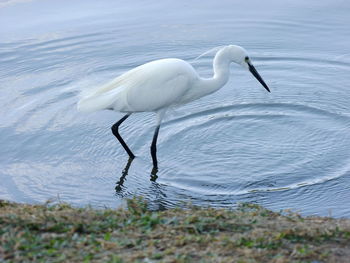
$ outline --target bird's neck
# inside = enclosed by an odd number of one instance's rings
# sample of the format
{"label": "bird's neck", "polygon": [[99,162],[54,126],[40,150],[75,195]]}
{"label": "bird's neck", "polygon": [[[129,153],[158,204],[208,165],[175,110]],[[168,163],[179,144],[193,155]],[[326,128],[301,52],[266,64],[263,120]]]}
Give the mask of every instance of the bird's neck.
{"label": "bird's neck", "polygon": [[203,82],[202,88],[206,95],[210,94],[218,90],[226,84],[229,78],[230,70],[230,64],[231,62],[227,57],[224,52],[219,51],[215,56],[214,60],[213,61],[213,67],[214,75],[212,78],[204,79]]}

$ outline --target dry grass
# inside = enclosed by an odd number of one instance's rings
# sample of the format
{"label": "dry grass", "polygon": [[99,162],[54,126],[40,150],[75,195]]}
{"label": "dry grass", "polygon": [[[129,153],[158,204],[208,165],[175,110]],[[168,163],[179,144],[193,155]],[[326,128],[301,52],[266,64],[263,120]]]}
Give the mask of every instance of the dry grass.
{"label": "dry grass", "polygon": [[175,209],[159,212],[149,211],[146,204],[138,199],[128,200],[128,209],[109,210],[94,210],[90,208],[73,208],[66,204],[54,205],[25,205],[0,201],[0,262],[7,262],[338,262],[350,262],[350,219],[343,220],[317,217],[303,218],[297,214],[273,212],[256,205],[245,204],[233,211],[218,209],[205,209],[193,208],[186,210]]}

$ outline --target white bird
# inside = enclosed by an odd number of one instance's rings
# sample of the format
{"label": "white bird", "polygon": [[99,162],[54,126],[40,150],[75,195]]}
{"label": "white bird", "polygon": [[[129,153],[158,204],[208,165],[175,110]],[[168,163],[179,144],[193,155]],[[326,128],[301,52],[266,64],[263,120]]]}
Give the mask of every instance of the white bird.
{"label": "white bird", "polygon": [[153,169],[158,170],[158,163],[156,155],[157,150],[156,145],[159,131],[162,119],[168,108],[184,104],[210,94],[218,90],[226,84],[229,78],[229,67],[232,62],[236,63],[249,70],[268,92],[270,92],[268,87],[253,65],[245,49],[236,45],[229,45],[217,48],[217,52],[213,61],[214,76],[211,78],[201,78],[189,63],[180,59],[172,58],[156,60],[137,67],[125,73],[106,84],[94,90],[88,95],[82,98],[78,103],[78,110],[88,112],[107,109],[125,113],[127,114],[111,127],[113,133],[127,152],[132,160],[135,156],[120,135],[118,129],[121,124],[133,113],[138,112],[156,112],[157,116],[157,122],[152,142],[150,149],[153,162]]}

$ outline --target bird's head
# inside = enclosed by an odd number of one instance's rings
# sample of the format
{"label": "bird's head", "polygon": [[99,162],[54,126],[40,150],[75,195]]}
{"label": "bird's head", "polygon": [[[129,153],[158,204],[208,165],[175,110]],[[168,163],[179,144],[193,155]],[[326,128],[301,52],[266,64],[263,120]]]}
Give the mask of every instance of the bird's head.
{"label": "bird's head", "polygon": [[225,54],[230,60],[231,61],[236,63],[249,70],[254,76],[263,86],[269,93],[270,91],[267,85],[262,78],[253,65],[247,51],[243,48],[239,46],[235,45],[229,45],[225,47],[222,50]]}

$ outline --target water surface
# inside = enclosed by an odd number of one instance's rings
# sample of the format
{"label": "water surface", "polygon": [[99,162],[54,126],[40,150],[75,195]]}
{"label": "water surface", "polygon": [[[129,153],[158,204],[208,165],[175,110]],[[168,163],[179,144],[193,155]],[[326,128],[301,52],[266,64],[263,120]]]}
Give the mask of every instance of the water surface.
{"label": "water surface", "polygon": [[[232,1],[191,1],[183,3],[168,1],[15,1],[0,1],[0,108],[1,112],[0,131],[0,198],[20,202],[35,203],[57,198],[77,206],[116,207],[122,205],[125,198],[140,195],[150,202],[151,208],[160,209],[183,205],[188,202],[200,206],[235,207],[238,202],[254,202],[275,210],[291,208],[307,215],[332,215],[338,217],[350,217],[350,85],[350,30],[349,3],[345,1],[267,1],[262,5],[256,0],[243,3]],[[234,64],[231,69],[231,78],[224,88],[214,94],[169,112],[160,130],[158,149],[160,168],[157,179],[151,176],[152,165],[149,150],[155,123],[155,116],[151,113],[134,114],[122,125],[121,132],[137,157],[132,163],[128,163],[128,157],[111,133],[109,127],[124,115],[108,111],[86,114],[77,112],[76,107],[79,91],[100,85],[136,66],[155,59],[175,57],[190,61],[208,49],[224,44],[236,44],[244,46],[250,53],[257,69],[271,88],[271,94],[267,93],[249,73]],[[192,63],[202,76],[209,77],[212,73],[212,57],[208,56]]]}

